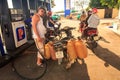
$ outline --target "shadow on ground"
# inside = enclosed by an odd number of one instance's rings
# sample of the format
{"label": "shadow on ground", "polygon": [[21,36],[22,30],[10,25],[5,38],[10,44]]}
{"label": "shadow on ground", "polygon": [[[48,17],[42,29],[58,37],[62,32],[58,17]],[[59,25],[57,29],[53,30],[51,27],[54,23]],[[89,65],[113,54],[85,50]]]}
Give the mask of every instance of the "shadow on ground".
{"label": "shadow on ground", "polygon": [[117,55],[111,51],[106,48],[102,48],[99,44],[98,47],[93,51],[95,51],[94,54],[98,57],[104,61],[105,61],[105,64],[103,64],[107,67],[109,67],[109,65],[113,66],[115,68],[120,71],[120,56],[118,55]]}
{"label": "shadow on ground", "polygon": [[[50,63],[48,64],[48,70],[44,77],[41,79],[39,80],[90,80],[88,73],[87,67],[86,63],[82,64],[79,64],[77,61],[74,65],[73,63],[72,67],[68,70],[67,71],[63,65],[58,65],[57,62],[53,64]],[[52,65],[49,66],[49,64],[50,64]]]}

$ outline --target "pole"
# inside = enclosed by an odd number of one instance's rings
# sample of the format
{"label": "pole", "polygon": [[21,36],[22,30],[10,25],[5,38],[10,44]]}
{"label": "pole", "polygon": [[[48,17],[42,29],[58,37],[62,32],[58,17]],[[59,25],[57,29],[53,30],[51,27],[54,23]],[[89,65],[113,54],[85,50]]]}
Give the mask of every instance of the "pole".
{"label": "pole", "polygon": [[119,9],[118,18],[120,22],[120,3],[119,5]]}
{"label": "pole", "polygon": [[29,0],[27,0],[27,4],[29,11],[30,9],[30,4]]}

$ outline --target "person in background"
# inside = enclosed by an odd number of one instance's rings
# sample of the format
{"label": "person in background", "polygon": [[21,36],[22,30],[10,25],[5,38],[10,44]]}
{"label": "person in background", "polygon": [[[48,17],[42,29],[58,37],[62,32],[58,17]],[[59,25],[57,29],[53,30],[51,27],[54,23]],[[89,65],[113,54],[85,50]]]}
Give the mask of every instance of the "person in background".
{"label": "person in background", "polygon": [[81,33],[86,25],[85,23],[86,21],[87,16],[83,10],[81,17],[80,18],[80,24],[79,24],[80,26],[79,29]]}
{"label": "person in background", "polygon": [[97,14],[98,10],[97,12],[97,8],[93,8],[92,10],[92,14],[91,15],[87,21],[88,25],[87,27],[83,32],[81,38],[86,38],[87,34],[87,31],[90,30],[97,30],[97,26],[99,25],[100,19]]}
{"label": "person in background", "polygon": [[40,53],[42,53],[44,56],[44,42],[46,30],[45,26],[43,24],[43,17],[45,13],[45,8],[43,7],[39,7],[37,13],[33,15],[32,20],[32,24],[33,36],[36,46],[38,49],[39,50],[37,56],[37,65],[39,66],[43,66],[42,63],[42,59],[43,59]]}
{"label": "person in background", "polygon": [[43,17],[42,15],[43,20],[43,24],[47,29],[48,25],[48,18],[46,10],[45,9],[45,13]]}
{"label": "person in background", "polygon": [[81,23],[82,22],[86,20],[87,16],[85,12],[86,11],[83,11],[81,16],[80,19]]}
{"label": "person in background", "polygon": [[46,10],[45,13],[43,17],[43,23],[44,25],[47,29],[52,28],[53,28],[55,23],[52,18],[51,15],[52,17],[52,12],[50,11],[47,12]]}
{"label": "person in background", "polygon": [[85,21],[85,27],[89,26],[88,25],[88,20],[91,15],[92,15],[92,11],[90,9],[87,13],[87,17]]}
{"label": "person in background", "polygon": [[25,23],[28,27],[32,27],[31,21],[32,23],[32,17],[34,14],[35,13],[31,13],[29,18],[28,18],[24,21]]}
{"label": "person in background", "polygon": [[31,30],[32,26],[31,21],[32,23],[32,18],[34,14],[35,13],[31,13],[29,18],[28,18],[24,21],[26,25],[27,34],[27,38],[28,40],[32,39],[32,31]]}
{"label": "person in background", "polygon": [[50,27],[54,27],[55,22],[53,20],[51,16],[52,16],[52,12],[50,11],[49,10],[47,14],[48,18],[48,26]]}

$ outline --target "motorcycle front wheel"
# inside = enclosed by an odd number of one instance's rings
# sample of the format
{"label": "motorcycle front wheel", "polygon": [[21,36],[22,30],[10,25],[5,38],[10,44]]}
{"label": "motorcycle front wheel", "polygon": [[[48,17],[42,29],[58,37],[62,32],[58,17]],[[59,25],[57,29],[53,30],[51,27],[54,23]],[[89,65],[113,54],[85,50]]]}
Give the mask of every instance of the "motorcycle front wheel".
{"label": "motorcycle front wheel", "polygon": [[25,53],[27,54],[22,54],[15,59],[13,60],[12,65],[13,71],[19,76],[23,79],[28,80],[37,80],[43,77],[46,72],[47,68],[47,64],[45,60],[43,63],[43,67],[37,65],[36,62],[36,54],[34,53]]}

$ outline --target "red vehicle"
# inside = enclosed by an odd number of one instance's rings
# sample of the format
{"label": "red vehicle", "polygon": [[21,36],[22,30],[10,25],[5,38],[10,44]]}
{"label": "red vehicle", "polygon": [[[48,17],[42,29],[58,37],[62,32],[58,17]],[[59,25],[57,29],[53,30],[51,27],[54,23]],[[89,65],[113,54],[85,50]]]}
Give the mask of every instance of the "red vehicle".
{"label": "red vehicle", "polygon": [[[85,33],[85,38],[84,38],[86,41],[88,49],[89,47],[94,53],[94,48],[96,48],[98,44],[97,41],[100,40],[100,37],[98,37],[98,33],[97,29],[88,29]],[[80,30],[81,33],[86,29],[81,27]],[[83,25],[82,24],[82,26],[83,26]]]}

